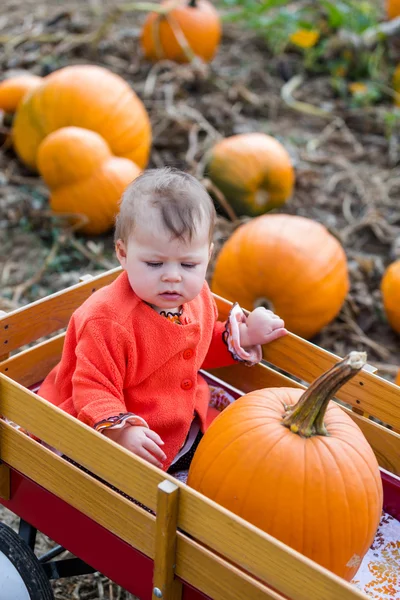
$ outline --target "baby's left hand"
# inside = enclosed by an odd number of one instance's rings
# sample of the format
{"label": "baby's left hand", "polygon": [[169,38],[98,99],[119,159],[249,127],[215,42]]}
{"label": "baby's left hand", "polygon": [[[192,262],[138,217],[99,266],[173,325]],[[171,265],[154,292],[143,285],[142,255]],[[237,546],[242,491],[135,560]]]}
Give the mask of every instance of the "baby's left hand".
{"label": "baby's left hand", "polygon": [[239,324],[240,338],[240,344],[242,348],[250,347],[256,345],[269,343],[287,334],[285,327],[284,321],[270,310],[263,307],[258,307],[249,314],[246,323]]}

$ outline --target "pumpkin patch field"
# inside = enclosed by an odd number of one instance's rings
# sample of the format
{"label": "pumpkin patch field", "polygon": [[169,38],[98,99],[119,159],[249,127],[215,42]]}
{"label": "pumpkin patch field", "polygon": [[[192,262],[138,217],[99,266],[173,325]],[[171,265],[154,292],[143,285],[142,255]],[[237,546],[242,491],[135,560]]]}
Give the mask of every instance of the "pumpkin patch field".
{"label": "pumpkin patch field", "polygon": [[[276,0],[177,0],[133,2],[118,0],[24,0],[2,0],[0,11],[0,311],[8,312],[79,282],[84,275],[95,275],[119,265],[114,253],[113,224],[122,190],[146,168],[171,166],[186,170],[202,181],[216,204],[218,216],[207,279],[213,291],[251,311],[256,305],[274,309],[284,320],[289,330],[342,357],[352,351],[368,353],[368,363],[376,367],[380,376],[394,382],[400,369],[400,3],[394,0],[328,0],[319,3]],[[99,574],[54,582],[55,599],[128,599],[132,596]],[[13,524],[12,515],[0,507],[0,519]],[[51,542],[41,535],[40,543],[45,551]]]}

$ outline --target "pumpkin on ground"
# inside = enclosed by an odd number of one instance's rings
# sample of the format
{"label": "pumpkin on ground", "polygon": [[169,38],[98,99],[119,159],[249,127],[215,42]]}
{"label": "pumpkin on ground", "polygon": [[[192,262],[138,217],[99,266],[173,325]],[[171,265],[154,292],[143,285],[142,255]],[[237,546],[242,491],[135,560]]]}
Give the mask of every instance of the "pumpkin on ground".
{"label": "pumpkin on ground", "polygon": [[387,15],[390,20],[400,16],[400,0],[387,0],[386,5],[386,9]]}
{"label": "pumpkin on ground", "polygon": [[381,283],[381,290],[384,308],[389,323],[394,330],[398,333],[400,333],[400,260],[397,260],[388,266],[383,276]]}
{"label": "pumpkin on ground", "polygon": [[346,256],[342,247],[335,237],[320,223],[303,217],[283,214],[274,214],[256,217],[238,228],[225,243],[216,261],[211,286],[213,292],[232,301],[237,301],[242,307],[252,311],[256,306],[263,305],[273,309],[285,322],[286,328],[300,336],[310,338],[331,321],[339,312],[349,288],[349,281]]}
{"label": "pumpkin on ground", "polygon": [[238,216],[245,215],[256,216],[264,213],[285,203],[292,193],[295,177],[290,155],[279,141],[268,135],[261,133],[246,133],[232,136],[224,139],[216,144],[211,150],[206,171],[208,176],[217,187],[224,195]]}
{"label": "pumpkin on ground", "polygon": [[42,84],[22,101],[16,113],[13,128],[13,136],[16,152],[25,164],[32,169],[37,169],[37,153],[40,144],[47,135],[63,127],[74,126],[94,131],[103,137],[114,155],[129,159],[142,168],[147,165],[151,140],[151,131],[149,118],[144,105],[127,83],[119,76],[102,67],[91,65],[72,65],[59,70],[45,77]]}
{"label": "pumpkin on ground", "polygon": [[32,74],[26,73],[3,80],[0,84],[0,109],[7,113],[11,114],[15,113],[20,103],[26,94],[39,87],[43,83],[43,78]]}
{"label": "pumpkin on ground", "polygon": [[329,400],[343,384],[356,374],[365,363],[365,353],[352,353],[315,381],[306,391],[296,388],[274,388],[255,391],[235,401],[218,416],[206,432],[197,449],[189,471],[188,485],[245,519],[274,537],[345,579],[351,580],[374,539],[381,515],[383,493],[378,463],[372,450],[360,429],[340,407]]}
{"label": "pumpkin on ground", "polygon": [[92,235],[103,233],[112,227],[122,193],[129,183],[139,175],[141,171],[137,165],[128,159],[113,156],[107,142],[98,134],[92,131],[75,127],[65,127],[52,133],[40,144],[38,154],[38,167],[40,172],[51,191],[50,205],[53,211],[57,213],[82,214],[87,217],[87,222],[79,231]]}
{"label": "pumpkin on ground", "polygon": [[394,99],[394,103],[398,106],[400,106],[400,65],[398,65],[395,70],[393,76],[393,89],[395,90],[396,94]]}
{"label": "pumpkin on ground", "polygon": [[218,47],[221,36],[221,27],[219,15],[211,2],[207,0],[183,0],[177,5],[176,0],[167,0],[161,3],[161,7],[166,11],[162,13],[153,12],[148,15],[142,30],[141,41],[143,51],[146,58],[153,60],[167,59],[181,63],[188,62],[195,56],[202,58],[206,62],[211,61]]}

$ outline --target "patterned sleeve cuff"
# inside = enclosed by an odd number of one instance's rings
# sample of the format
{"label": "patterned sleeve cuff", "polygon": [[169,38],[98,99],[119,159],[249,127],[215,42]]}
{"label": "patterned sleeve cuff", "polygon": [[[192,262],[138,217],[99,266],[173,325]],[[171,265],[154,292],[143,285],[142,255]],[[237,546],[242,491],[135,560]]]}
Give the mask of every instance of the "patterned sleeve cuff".
{"label": "patterned sleeve cuff", "polygon": [[242,362],[247,366],[252,366],[260,362],[262,358],[262,349],[260,345],[253,346],[245,350],[240,345],[240,340],[239,323],[246,323],[247,317],[237,302],[233,304],[233,305],[226,322],[223,338],[234,360]]}
{"label": "patterned sleeve cuff", "polygon": [[132,413],[121,413],[116,416],[112,416],[106,419],[101,420],[94,425],[94,429],[99,432],[102,432],[107,429],[117,429],[125,427],[127,425],[134,425],[146,427],[149,427],[147,423],[143,418]]}

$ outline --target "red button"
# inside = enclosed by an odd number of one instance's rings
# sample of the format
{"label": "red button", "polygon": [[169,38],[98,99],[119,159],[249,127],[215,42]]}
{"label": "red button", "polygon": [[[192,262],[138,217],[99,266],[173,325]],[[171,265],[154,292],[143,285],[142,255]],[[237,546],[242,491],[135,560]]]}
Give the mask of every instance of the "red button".
{"label": "red button", "polygon": [[185,390],[189,390],[193,387],[193,383],[192,380],[188,379],[186,379],[181,382],[181,388]]}
{"label": "red button", "polygon": [[183,353],[183,358],[187,360],[193,357],[194,353],[192,349],[186,349]]}

